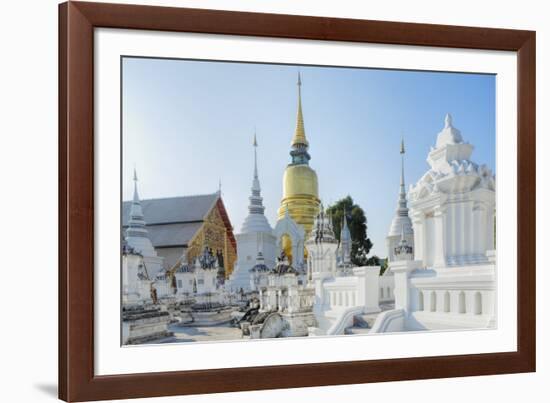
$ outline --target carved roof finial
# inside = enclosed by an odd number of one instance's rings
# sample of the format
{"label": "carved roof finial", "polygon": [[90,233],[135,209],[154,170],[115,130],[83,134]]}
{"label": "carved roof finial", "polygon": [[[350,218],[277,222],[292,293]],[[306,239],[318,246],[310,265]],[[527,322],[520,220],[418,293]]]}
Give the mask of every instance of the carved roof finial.
{"label": "carved roof finial", "polygon": [[450,113],[447,113],[445,117],[445,128],[449,128],[452,127],[452,117]]}

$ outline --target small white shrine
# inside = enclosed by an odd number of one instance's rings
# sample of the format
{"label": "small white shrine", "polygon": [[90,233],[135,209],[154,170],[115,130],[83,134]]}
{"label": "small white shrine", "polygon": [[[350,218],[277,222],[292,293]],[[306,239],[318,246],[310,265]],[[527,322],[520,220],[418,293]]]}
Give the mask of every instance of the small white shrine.
{"label": "small white shrine", "polygon": [[250,322],[240,324],[243,328],[249,332],[250,338],[267,338],[308,336],[310,327],[316,326],[316,320],[313,313],[314,295],[314,289],[307,285],[301,284],[300,274],[290,263],[283,250],[275,267],[264,273],[261,277],[266,280],[265,286],[259,287],[259,307],[258,312]]}
{"label": "small white shrine", "polygon": [[464,141],[459,130],[453,126],[451,115],[446,115],[444,128],[437,136],[436,146],[430,150],[427,161],[431,167],[409,191],[409,199],[414,231],[414,251],[404,235],[394,251],[395,257],[388,268],[395,275],[395,310],[382,313],[377,319],[371,332],[465,328],[489,328],[495,326],[495,295],[496,273],[494,242],[495,192],[495,178],[490,169],[470,160],[474,146]]}
{"label": "small white shrine", "polygon": [[436,147],[431,149],[427,158],[430,168],[409,191],[410,203],[414,229],[415,259],[423,261],[426,267],[441,267],[488,262],[487,250],[494,250],[495,183],[495,179],[490,169],[485,165],[478,165],[470,160],[474,146],[463,141],[460,131],[453,126],[450,114],[445,117],[445,128],[438,134]]}

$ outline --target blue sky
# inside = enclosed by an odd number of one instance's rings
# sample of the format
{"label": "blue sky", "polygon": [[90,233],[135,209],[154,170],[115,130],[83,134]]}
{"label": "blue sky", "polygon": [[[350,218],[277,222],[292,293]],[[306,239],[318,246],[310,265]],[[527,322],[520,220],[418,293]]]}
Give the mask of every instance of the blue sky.
{"label": "blue sky", "polygon": [[252,136],[256,127],[258,142],[259,172],[267,218],[273,227],[282,193],[282,174],[290,159],[288,152],[295,126],[297,97],[297,72],[301,71],[303,109],[306,133],[310,144],[311,166],[318,173],[320,197],[326,205],[349,194],[365,211],[368,222],[368,235],[374,244],[372,253],[386,257],[385,237],[395,210],[398,193],[400,169],[399,143],[403,135],[406,147],[406,184],[416,182],[428,168],[426,157],[444,123],[445,113],[452,113],[454,126],[462,131],[463,138],[474,145],[473,161],[487,165],[495,172],[495,76],[490,75],[300,66],[152,59],[124,58],[123,65],[123,197],[127,201],[132,195],[132,172],[134,165],[138,170],[140,197],[145,198],[167,197],[215,192],[221,179],[223,197],[234,228],[238,232],[246,215],[252,178],[253,160]]}

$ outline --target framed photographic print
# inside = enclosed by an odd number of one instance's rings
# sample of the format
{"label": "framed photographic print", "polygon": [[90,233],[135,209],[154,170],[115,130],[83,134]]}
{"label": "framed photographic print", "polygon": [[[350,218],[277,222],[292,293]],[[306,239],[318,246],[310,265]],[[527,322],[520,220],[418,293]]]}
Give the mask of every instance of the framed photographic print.
{"label": "framed photographic print", "polygon": [[60,141],[59,398],[68,401],[95,400],[525,372],[535,371],[535,32],[526,31],[98,3],[70,2],[60,5],[59,122]]}

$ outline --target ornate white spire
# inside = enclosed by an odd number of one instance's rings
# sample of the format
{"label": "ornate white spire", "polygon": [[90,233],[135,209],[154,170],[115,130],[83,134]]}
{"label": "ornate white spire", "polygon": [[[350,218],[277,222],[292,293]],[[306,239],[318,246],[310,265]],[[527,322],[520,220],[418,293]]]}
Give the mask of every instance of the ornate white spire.
{"label": "ornate white spire", "polygon": [[[254,171],[253,176],[252,193],[253,197],[256,194],[259,198],[261,190],[258,174],[257,161],[257,148],[258,146],[257,141],[256,132],[255,130],[253,139],[254,155]],[[259,204],[262,209],[261,214],[264,210],[262,203],[262,199],[260,196],[259,200]],[[251,197],[251,203],[249,207],[249,212],[253,204]]]}
{"label": "ornate white spire", "polygon": [[254,165],[253,178],[251,190],[251,194],[249,197],[249,207],[248,205],[249,214],[245,220],[241,231],[242,233],[253,232],[271,232],[272,230],[264,214],[265,208],[263,205],[263,199],[261,196],[261,188],[258,174],[257,153],[257,147],[258,147],[256,131],[253,138],[254,158]]}
{"label": "ornate white spire", "polygon": [[347,216],[346,211],[344,211],[342,228],[341,231],[341,240],[351,240],[351,235],[348,227]]}
{"label": "ornate white spire", "polygon": [[262,203],[263,199],[261,196],[261,189],[258,175],[257,160],[257,149],[258,145],[257,142],[256,133],[255,131],[253,140],[254,156],[254,167],[253,180],[251,190],[251,195],[249,198],[250,203],[248,208],[250,214],[264,214],[265,209]]}
{"label": "ornate white spire", "polygon": [[157,256],[157,255],[147,234],[146,224],[143,213],[137,185],[138,179],[136,170],[134,167],[133,181],[134,179],[134,193],[130,208],[128,224],[126,231],[126,241],[128,245],[134,248],[138,252],[144,256]]}
{"label": "ornate white spire", "polygon": [[344,265],[349,265],[351,262],[351,234],[348,226],[346,210],[344,210],[342,228],[341,226],[340,243],[340,263]]}
{"label": "ornate white spire", "polygon": [[254,179],[256,179],[258,178],[257,161],[257,148],[258,144],[257,143],[256,130],[255,128],[254,135],[253,143],[254,151]]}
{"label": "ornate white spire", "polygon": [[126,237],[147,237],[147,230],[145,226],[146,225],[143,214],[137,186],[138,179],[136,169],[134,168],[133,178],[134,184],[134,188],[133,199],[131,204],[129,221],[128,222],[128,227],[126,231]]}
{"label": "ornate white spire", "polygon": [[399,203],[399,207],[402,208],[406,209],[407,207],[406,194],[405,185],[404,162],[405,147],[403,138],[402,136],[401,143],[400,153],[401,155],[401,175],[400,186]]}
{"label": "ornate white spire", "polygon": [[137,187],[137,183],[138,179],[136,169],[134,166],[133,180],[134,182],[134,189],[133,200],[135,201],[139,201],[139,197]]}
{"label": "ornate white spire", "polygon": [[399,236],[403,228],[406,234],[413,234],[412,223],[409,217],[408,211],[406,190],[405,185],[405,176],[404,163],[405,147],[403,137],[400,144],[401,164],[401,170],[400,187],[396,211],[389,230],[388,236]]}

